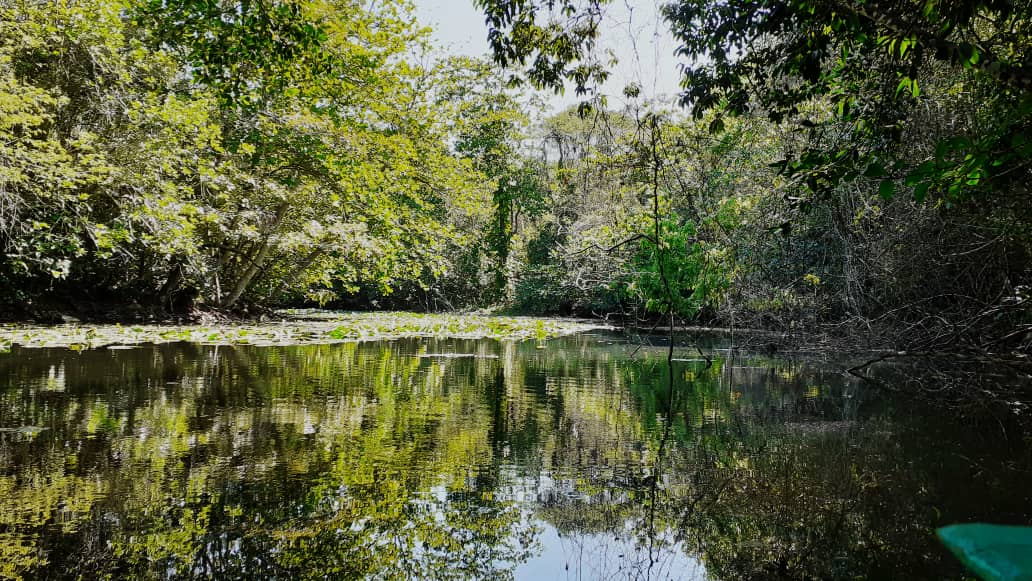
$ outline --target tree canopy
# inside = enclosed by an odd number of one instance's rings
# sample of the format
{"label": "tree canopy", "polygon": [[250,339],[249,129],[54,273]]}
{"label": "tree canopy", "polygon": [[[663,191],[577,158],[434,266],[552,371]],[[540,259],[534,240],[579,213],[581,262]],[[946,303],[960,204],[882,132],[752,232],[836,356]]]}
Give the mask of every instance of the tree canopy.
{"label": "tree canopy", "polygon": [[[0,18],[0,299],[5,317],[57,318],[47,305],[128,303],[127,318],[294,305],[421,309],[491,308],[649,320],[672,314],[689,321],[779,328],[878,320],[877,343],[928,347],[971,344],[986,348],[1026,346],[1032,251],[1029,28],[1028,3],[802,0],[675,1],[664,4],[661,16],[680,45],[682,89],[675,103],[649,100],[630,87],[623,108],[609,107],[600,89],[612,63],[601,57],[608,0],[481,0],[494,61],[442,54],[405,0],[369,4],[350,0],[93,0],[42,5],[32,0],[2,0]],[[591,104],[546,115],[533,88],[559,90],[568,84]]]}
{"label": "tree canopy", "polygon": [[[1029,4],[1000,1],[912,1],[734,0],[727,2],[684,0],[664,3],[662,14],[679,44],[678,54],[683,58],[681,102],[698,118],[713,110],[712,130],[721,130],[725,116],[759,112],[776,122],[789,121],[803,128],[819,128],[830,121],[847,127],[850,147],[810,146],[784,162],[781,169],[820,195],[858,175],[884,178],[879,188],[886,197],[894,193],[899,176],[920,200],[930,191],[956,199],[967,192],[985,190],[995,180],[1008,179],[1015,167],[1025,167],[1032,152],[1027,139],[1032,90]],[[597,43],[601,15],[609,0],[549,2],[481,0],[496,61],[523,65],[526,78],[537,85],[559,89],[569,80],[580,93],[606,78],[586,56]],[[915,164],[898,151],[922,101],[922,88],[951,82],[983,95],[996,115],[976,127],[942,136],[935,156]]]}
{"label": "tree canopy", "polygon": [[448,207],[462,209],[478,190],[479,173],[450,152],[457,110],[440,101],[450,64],[419,66],[414,60],[426,48],[424,31],[415,25],[405,3],[386,2],[368,9],[355,2],[151,2],[147,1],[60,3],[54,6],[12,0],[1,7],[5,41],[2,47],[4,167],[0,215],[3,277],[20,283],[11,290],[24,299],[47,289],[86,287],[175,302],[176,296],[202,299],[215,306],[232,307],[242,298],[260,301],[287,291],[298,295],[368,282],[387,289],[399,281],[439,275],[445,266],[435,255],[458,234],[449,226]]}
{"label": "tree canopy", "polygon": [[[661,132],[675,135],[687,116],[713,137],[675,138],[638,167],[661,174],[707,150],[725,160],[734,154],[719,143],[735,142],[743,130],[752,136],[739,144],[764,149],[772,172],[753,173],[746,182],[767,189],[753,197],[726,187],[740,179],[707,181],[701,187],[691,179],[660,183],[638,176],[638,187],[674,204],[655,206],[668,224],[671,252],[658,245],[649,267],[663,273],[661,256],[686,258],[701,240],[698,209],[710,195],[726,208],[738,208],[738,228],[723,224],[712,233],[724,241],[732,283],[725,305],[733,311],[755,311],[804,299],[809,287],[815,296],[830,291],[840,299],[814,307],[833,317],[886,318],[920,328],[939,328],[918,344],[949,343],[1003,311],[1015,316],[1004,335],[1012,337],[1026,329],[1030,214],[1027,200],[1032,154],[1029,138],[1032,109],[1031,5],[1020,2],[973,1],[731,0],[676,0],[663,3],[661,15],[677,42],[681,66],[680,113],[668,117],[652,103],[637,102],[638,148],[666,141],[648,137],[657,115],[671,121]],[[480,0],[496,62],[516,68],[516,80],[556,90],[571,84],[581,95],[596,92],[607,77],[597,58],[609,0]],[[659,237],[640,227],[624,233],[656,246]],[[675,294],[692,293],[712,285],[696,277]],[[762,299],[745,290],[756,280]],[[733,167],[723,177],[750,173]],[[702,177],[701,167],[680,175]],[[763,233],[780,233],[780,242]],[[668,305],[682,299],[667,295]],[[920,282],[935,276],[935,285]]]}

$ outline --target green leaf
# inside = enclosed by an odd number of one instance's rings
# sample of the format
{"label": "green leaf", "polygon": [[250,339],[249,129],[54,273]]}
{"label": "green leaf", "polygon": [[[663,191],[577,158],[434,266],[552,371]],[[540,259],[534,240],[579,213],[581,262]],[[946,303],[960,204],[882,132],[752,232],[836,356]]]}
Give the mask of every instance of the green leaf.
{"label": "green leaf", "polygon": [[895,185],[893,180],[889,179],[885,179],[880,182],[879,187],[879,196],[884,199],[887,200],[891,199],[894,195],[895,191]]}
{"label": "green leaf", "polygon": [[912,82],[912,80],[908,77],[903,77],[898,84],[895,92],[895,96],[898,97],[903,90],[909,88]]}
{"label": "green leaf", "polygon": [[889,175],[883,166],[880,161],[876,160],[869,164],[864,173],[864,176],[870,178],[875,178],[884,177]]}
{"label": "green leaf", "polygon": [[969,43],[961,43],[958,47],[958,51],[961,64],[966,68],[971,68],[980,61],[980,55],[978,49],[973,45]]}
{"label": "green leaf", "polygon": [[914,190],[914,199],[919,202],[924,200],[931,185],[931,182],[924,182],[917,185]]}

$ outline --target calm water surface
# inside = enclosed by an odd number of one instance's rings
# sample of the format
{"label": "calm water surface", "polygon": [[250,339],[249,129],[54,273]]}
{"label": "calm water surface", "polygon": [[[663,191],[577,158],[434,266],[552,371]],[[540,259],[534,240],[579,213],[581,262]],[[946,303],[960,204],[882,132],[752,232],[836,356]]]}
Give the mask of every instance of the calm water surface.
{"label": "calm water surface", "polygon": [[992,407],[962,410],[873,388],[841,374],[842,366],[754,357],[702,361],[694,351],[679,351],[671,374],[662,349],[641,349],[608,335],[579,335],[545,343],[430,339],[295,347],[222,347],[181,344],[98,350],[20,349],[0,356],[0,578],[258,578],[262,579],[443,578],[591,579],[960,578],[964,573],[933,538],[934,527],[971,520],[1032,525],[1032,461],[1028,436],[1013,416]]}

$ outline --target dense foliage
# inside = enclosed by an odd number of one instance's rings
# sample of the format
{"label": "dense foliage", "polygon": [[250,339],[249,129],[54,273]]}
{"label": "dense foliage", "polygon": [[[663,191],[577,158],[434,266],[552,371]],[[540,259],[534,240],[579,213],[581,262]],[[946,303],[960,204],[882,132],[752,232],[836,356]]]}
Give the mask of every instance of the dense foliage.
{"label": "dense foliage", "polygon": [[225,308],[303,296],[319,301],[364,284],[388,290],[399,281],[421,281],[443,274],[442,249],[464,238],[455,227],[487,190],[483,176],[448,147],[463,111],[443,96],[455,88],[457,62],[418,67],[415,58],[427,50],[424,31],[414,24],[404,3],[379,3],[371,10],[354,1],[250,2],[245,3],[110,1],[56,3],[13,0],[0,4],[3,39],[0,54],[3,147],[0,180],[0,273],[5,301],[16,305],[41,296],[133,299],[174,309],[200,303]]}
{"label": "dense foliage", "polygon": [[[787,329],[824,323],[870,330],[881,344],[930,350],[943,347],[1020,348],[1028,345],[1032,210],[1027,198],[1032,164],[1029,16],[1027,3],[785,0],[682,1],[666,3],[663,13],[685,60],[680,107],[671,110],[624,90],[628,106],[615,111],[598,91],[608,69],[594,51],[608,1],[481,0],[495,62],[439,55],[403,0],[366,4],[348,0],[263,1],[135,0],[45,3],[5,0],[0,3],[0,282],[7,316],[47,316],[45,305],[137,303],[139,312],[207,310],[304,303],[366,308],[399,307],[432,310],[504,306],[521,311],[651,319],[672,314],[690,321]],[[590,103],[541,119],[523,82],[556,90],[569,81]]]}
{"label": "dense foliage", "polygon": [[[879,332],[882,342],[913,348],[1028,346],[1032,237],[1028,184],[1032,173],[1032,93],[1028,2],[847,2],[815,0],[682,0],[665,3],[663,13],[684,57],[680,115],[664,115],[646,102],[631,108],[638,132],[622,149],[637,159],[637,176],[610,181],[609,191],[651,192],[665,227],[638,227],[597,245],[610,250],[622,240],[637,239],[650,260],[627,259],[638,285],[619,284],[620,289],[644,290],[646,304],[657,301],[695,318],[708,304],[722,321],[786,327],[808,322],[855,323]],[[482,0],[497,62],[523,67],[517,78],[558,90],[568,81],[582,92],[595,92],[605,76],[590,68],[607,0],[540,2],[529,0]],[[676,269],[679,289],[659,288],[648,279]],[[604,95],[596,94],[591,106],[604,115]],[[705,246],[709,268],[700,268],[700,249]],[[625,198],[626,209],[642,202]]]}

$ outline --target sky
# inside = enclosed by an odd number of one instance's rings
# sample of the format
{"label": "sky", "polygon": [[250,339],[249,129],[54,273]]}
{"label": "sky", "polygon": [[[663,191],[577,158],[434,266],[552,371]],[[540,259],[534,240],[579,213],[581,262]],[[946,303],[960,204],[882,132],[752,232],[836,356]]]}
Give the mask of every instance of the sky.
{"label": "sky", "polygon": [[[609,107],[617,108],[625,102],[621,92],[630,82],[641,86],[641,97],[673,103],[677,95],[679,75],[678,61],[674,54],[677,44],[658,16],[658,0],[613,0],[606,9],[601,36],[601,48],[614,51],[619,63],[611,72],[610,79],[601,91],[609,97]],[[474,56],[486,56],[489,52],[484,16],[473,4],[473,0],[414,0],[416,15],[421,24],[431,27],[437,44],[447,53]],[[563,96],[547,96],[548,113],[554,113],[580,102],[570,86]]]}

